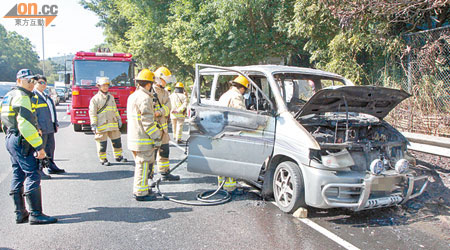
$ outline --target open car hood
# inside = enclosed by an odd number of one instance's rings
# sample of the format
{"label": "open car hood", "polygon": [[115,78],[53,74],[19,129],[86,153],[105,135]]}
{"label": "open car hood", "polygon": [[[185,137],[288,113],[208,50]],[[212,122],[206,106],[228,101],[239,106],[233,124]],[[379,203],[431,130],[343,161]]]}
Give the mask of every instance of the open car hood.
{"label": "open car hood", "polygon": [[336,86],[322,89],[312,96],[304,106],[295,116],[299,117],[310,114],[317,114],[327,112],[346,112],[346,107],[345,102],[347,102],[349,112],[365,113],[376,117],[382,119],[394,108],[402,101],[410,96],[406,91],[382,87],[368,86]]}

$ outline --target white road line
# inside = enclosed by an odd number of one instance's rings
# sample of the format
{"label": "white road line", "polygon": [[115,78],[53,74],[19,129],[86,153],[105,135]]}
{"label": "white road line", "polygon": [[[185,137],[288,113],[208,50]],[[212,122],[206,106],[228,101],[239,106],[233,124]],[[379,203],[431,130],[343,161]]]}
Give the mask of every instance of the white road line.
{"label": "white road line", "polygon": [[[356,250],[360,250],[360,249],[348,242],[336,235],[324,228],[312,221],[306,218],[295,218],[297,219],[315,230],[328,238],[332,240],[341,246],[347,249]],[[276,202],[270,202],[276,206],[277,206]]]}
{"label": "white road line", "polygon": [[300,221],[304,223],[317,231],[335,242],[341,246],[347,249],[355,250],[359,250],[359,248],[355,247],[355,246],[336,235],[324,228],[312,221],[308,219],[304,218],[296,218]]}

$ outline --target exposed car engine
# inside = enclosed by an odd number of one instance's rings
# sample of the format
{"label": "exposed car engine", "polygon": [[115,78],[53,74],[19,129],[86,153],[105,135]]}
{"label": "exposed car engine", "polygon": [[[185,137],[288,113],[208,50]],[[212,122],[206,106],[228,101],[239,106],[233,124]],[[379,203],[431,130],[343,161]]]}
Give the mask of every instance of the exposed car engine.
{"label": "exposed car engine", "polygon": [[[338,159],[336,162],[328,164],[334,164],[333,168],[350,168],[351,170],[364,171],[369,170],[369,165],[375,159],[383,160],[384,164],[393,168],[395,164],[399,159],[404,158],[404,153],[406,149],[407,140],[394,128],[384,121],[372,116],[363,114],[351,113],[347,116],[345,112],[336,112],[317,115],[309,115],[298,118],[298,121],[305,127],[321,146],[321,150],[317,152],[314,158],[326,166],[327,164],[324,160],[330,155]],[[345,159],[340,162],[339,159]],[[352,160],[348,158],[350,155]]]}

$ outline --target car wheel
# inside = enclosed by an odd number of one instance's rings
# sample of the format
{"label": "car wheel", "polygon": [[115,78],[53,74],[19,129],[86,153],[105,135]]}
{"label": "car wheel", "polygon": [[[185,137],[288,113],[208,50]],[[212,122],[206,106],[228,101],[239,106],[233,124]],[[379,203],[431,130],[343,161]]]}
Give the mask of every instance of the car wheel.
{"label": "car wheel", "polygon": [[77,132],[81,132],[82,130],[82,126],[79,124],[73,124],[74,128],[74,131]]}
{"label": "car wheel", "polygon": [[292,162],[287,161],[279,164],[275,171],[273,182],[273,191],[275,200],[278,206],[283,212],[288,213],[292,213],[300,207],[304,207],[306,206],[304,194],[304,185],[302,173],[300,169],[296,164]]}

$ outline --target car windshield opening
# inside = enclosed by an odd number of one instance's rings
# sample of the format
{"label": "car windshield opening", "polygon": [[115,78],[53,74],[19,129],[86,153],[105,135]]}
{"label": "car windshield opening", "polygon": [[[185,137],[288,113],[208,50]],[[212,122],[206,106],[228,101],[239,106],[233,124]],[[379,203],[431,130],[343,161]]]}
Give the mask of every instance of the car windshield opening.
{"label": "car windshield opening", "polygon": [[278,86],[280,87],[283,98],[290,112],[295,113],[302,109],[302,108],[316,92],[323,88],[334,86],[344,86],[345,84],[344,80],[324,76],[310,75],[301,74],[285,73],[277,73],[279,74],[274,74],[274,78]]}

